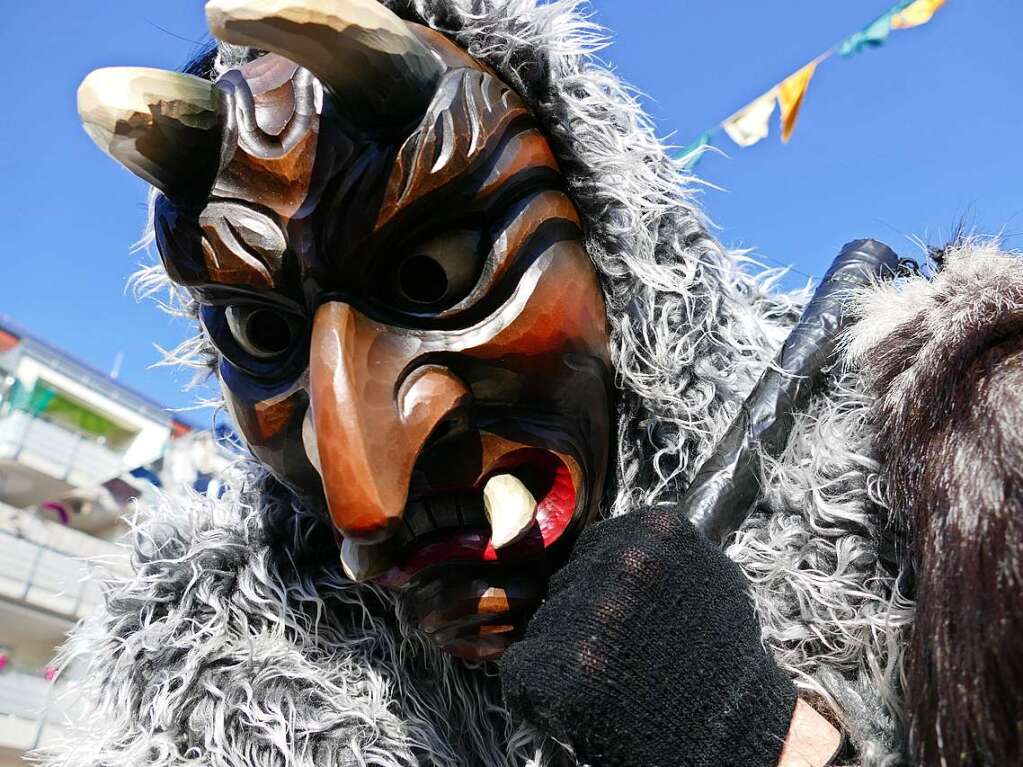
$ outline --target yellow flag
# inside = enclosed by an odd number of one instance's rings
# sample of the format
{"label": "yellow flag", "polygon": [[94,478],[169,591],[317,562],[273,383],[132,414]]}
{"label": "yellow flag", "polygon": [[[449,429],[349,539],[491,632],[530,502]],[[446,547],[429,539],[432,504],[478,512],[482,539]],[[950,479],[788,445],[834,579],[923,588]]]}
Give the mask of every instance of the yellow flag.
{"label": "yellow flag", "polygon": [[777,88],[777,93],[780,110],[780,116],[782,131],[781,137],[783,142],[788,142],[794,129],[800,108],[811,79],[817,66],[821,59],[817,59],[802,68],[784,80]]}
{"label": "yellow flag", "polygon": [[757,143],[768,135],[770,119],[775,107],[776,94],[777,89],[772,89],[735,113],[722,124],[728,136],[741,147],[747,147]]}
{"label": "yellow flag", "polygon": [[891,18],[891,25],[892,29],[908,29],[928,23],[934,14],[945,4],[946,0],[916,0]]}

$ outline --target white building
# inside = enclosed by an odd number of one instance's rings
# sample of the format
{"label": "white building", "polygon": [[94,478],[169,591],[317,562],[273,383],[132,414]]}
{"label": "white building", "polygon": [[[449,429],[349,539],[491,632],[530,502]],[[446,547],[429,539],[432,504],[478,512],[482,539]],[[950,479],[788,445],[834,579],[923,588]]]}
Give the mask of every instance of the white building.
{"label": "white building", "polygon": [[133,498],[156,493],[151,481],[167,487],[192,485],[207,492],[217,492],[216,476],[232,456],[209,432],[195,431],[155,403],[23,331],[0,316],[0,767],[24,763],[21,755],[59,733],[62,714],[61,680],[54,681],[53,654],[73,624],[97,606],[103,597],[97,586],[89,581],[83,559],[100,557],[117,569],[127,567],[124,550],[114,542],[126,531],[121,519]]}

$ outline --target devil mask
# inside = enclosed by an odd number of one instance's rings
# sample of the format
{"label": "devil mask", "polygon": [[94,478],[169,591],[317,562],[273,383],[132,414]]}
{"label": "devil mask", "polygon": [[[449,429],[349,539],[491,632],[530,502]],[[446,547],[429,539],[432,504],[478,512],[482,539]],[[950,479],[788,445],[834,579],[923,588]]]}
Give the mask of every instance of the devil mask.
{"label": "devil mask", "polygon": [[604,485],[610,438],[610,379],[604,302],[598,280],[582,246],[579,216],[565,193],[553,153],[521,99],[490,70],[433,30],[403,21],[374,0],[215,0],[206,7],[212,32],[221,40],[271,52],[211,83],[188,75],[136,68],[105,69],[90,74],[79,90],[79,109],[87,131],[108,154],[159,189],[154,218],[158,249],[169,276],[196,297],[204,330],[218,351],[218,371],[229,412],[254,455],[307,502],[325,505],[338,537],[341,567],[352,578],[408,591],[423,629],[450,652],[472,659],[496,657],[515,638],[544,592],[547,578],[579,531],[597,512]]}

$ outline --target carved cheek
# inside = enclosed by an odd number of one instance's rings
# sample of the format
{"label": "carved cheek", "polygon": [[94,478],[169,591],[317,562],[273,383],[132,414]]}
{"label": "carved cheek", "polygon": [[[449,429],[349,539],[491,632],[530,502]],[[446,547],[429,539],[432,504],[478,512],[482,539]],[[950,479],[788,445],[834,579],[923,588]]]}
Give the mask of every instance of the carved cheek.
{"label": "carved cheek", "polygon": [[308,395],[301,381],[291,384],[281,391],[270,391],[228,374],[222,369],[221,382],[227,408],[234,422],[257,459],[266,464],[277,477],[299,487],[314,490],[318,487],[318,478],[305,455],[302,439],[302,422],[308,407]]}
{"label": "carved cheek", "polygon": [[[540,270],[525,300],[517,303],[514,298],[503,309],[514,310],[514,316],[501,318],[506,324],[488,340],[464,351],[475,401],[485,415],[481,422],[484,431],[522,443],[558,451],[576,461],[579,474],[573,473],[574,487],[591,515],[599,506],[611,447],[612,383],[606,308],[595,270],[579,241],[561,241],[550,248],[531,268]],[[528,269],[519,286],[531,280]]]}

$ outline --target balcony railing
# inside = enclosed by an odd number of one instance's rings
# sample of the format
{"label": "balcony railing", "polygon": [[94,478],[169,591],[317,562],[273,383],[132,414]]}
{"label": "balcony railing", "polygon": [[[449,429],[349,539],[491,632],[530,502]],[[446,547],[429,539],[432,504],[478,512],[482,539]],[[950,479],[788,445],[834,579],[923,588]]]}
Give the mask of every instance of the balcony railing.
{"label": "balcony railing", "polygon": [[31,415],[18,409],[12,409],[0,418],[0,459],[16,460],[26,465],[76,486],[96,485],[124,471],[122,454],[59,425]]}
{"label": "balcony railing", "polygon": [[63,685],[58,682],[51,682],[42,676],[15,671],[0,671],[0,747],[26,751],[44,745],[47,737],[57,733],[65,716],[65,705],[62,699]]}
{"label": "balcony railing", "polygon": [[[68,629],[77,620],[98,608],[102,600],[101,590],[90,577],[85,559],[102,559],[111,569],[122,570],[126,567],[125,552],[116,545],[55,523],[37,518],[24,511],[0,504],[0,598],[32,610],[38,610],[65,621]],[[0,671],[0,749],[28,750],[46,745],[50,738],[60,734],[65,715],[75,705],[64,698],[65,686],[59,681],[52,682],[40,673],[29,673],[9,668]],[[0,625],[0,639],[4,629]]]}
{"label": "balcony railing", "polygon": [[102,597],[99,587],[90,577],[85,558],[100,558],[110,568],[123,570],[126,566],[125,551],[111,543],[56,524],[31,517],[25,512],[0,505],[0,590],[0,595],[32,607],[41,608],[73,621],[91,612],[101,603]]}
{"label": "balcony railing", "polygon": [[84,616],[93,610],[101,602],[101,596],[95,584],[88,580],[86,566],[82,561],[31,542],[16,537],[5,531],[0,531],[0,548],[5,554],[0,560],[0,595],[74,619]]}

